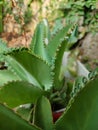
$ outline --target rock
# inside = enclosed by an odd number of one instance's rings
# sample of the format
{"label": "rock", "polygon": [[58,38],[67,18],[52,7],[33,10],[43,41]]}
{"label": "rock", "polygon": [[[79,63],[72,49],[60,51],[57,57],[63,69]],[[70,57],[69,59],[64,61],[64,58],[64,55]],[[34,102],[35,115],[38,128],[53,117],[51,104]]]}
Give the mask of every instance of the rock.
{"label": "rock", "polygon": [[82,43],[80,49],[80,50],[82,53],[81,52],[82,60],[84,58],[85,59],[86,58],[88,60],[94,60],[98,59],[98,33],[94,34],[92,33],[88,33],[82,41]]}

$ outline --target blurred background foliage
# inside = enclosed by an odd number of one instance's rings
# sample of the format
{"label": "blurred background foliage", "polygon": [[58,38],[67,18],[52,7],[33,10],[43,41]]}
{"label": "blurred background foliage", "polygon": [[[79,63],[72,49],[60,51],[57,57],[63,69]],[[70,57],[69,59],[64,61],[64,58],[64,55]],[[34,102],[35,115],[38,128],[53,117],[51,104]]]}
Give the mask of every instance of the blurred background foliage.
{"label": "blurred background foliage", "polygon": [[[78,34],[79,32],[76,42],[75,47],[80,46],[81,46],[79,52],[82,57],[83,61],[94,60],[94,63],[98,57],[97,51],[98,47],[98,39],[97,41],[98,33],[98,0],[49,0],[1,0],[0,2],[3,1],[3,6],[1,2],[0,7],[0,17],[4,23],[0,22],[1,33],[2,32],[0,35],[8,44],[8,46],[27,46],[28,48],[28,45],[31,41],[36,25],[44,18],[47,18],[49,22],[49,25],[53,33],[64,25],[71,23],[72,24],[77,24],[78,26]],[[96,54],[92,55],[92,54],[96,52]],[[2,24],[3,26],[3,31],[2,28]],[[98,64],[97,61],[96,64]]]}
{"label": "blurred background foliage", "polygon": [[[63,16],[63,12],[59,9],[63,6],[61,5],[65,5],[67,1],[65,0],[57,0],[59,1],[53,0],[5,0],[4,3],[4,7],[3,14],[4,18],[7,17],[8,14],[14,17],[15,21],[19,24],[21,24],[22,31],[27,30],[31,29],[31,31],[35,31],[34,30],[38,22],[44,18],[47,18],[49,22],[51,22],[57,19],[57,18],[61,18]],[[29,24],[30,28],[28,26]]]}
{"label": "blurred background foliage", "polygon": [[64,20],[63,24],[64,23],[78,23],[79,26],[83,26],[87,27],[86,31],[88,32],[94,30],[94,31],[98,31],[98,5],[96,0],[57,0],[59,1],[55,0],[4,0],[4,4],[3,13],[4,18],[8,16],[8,14],[13,16],[15,20],[18,24],[21,24],[21,31],[27,30],[27,29],[32,31],[33,32],[35,28],[37,23],[44,18],[47,18],[48,20],[51,24],[57,20]]}

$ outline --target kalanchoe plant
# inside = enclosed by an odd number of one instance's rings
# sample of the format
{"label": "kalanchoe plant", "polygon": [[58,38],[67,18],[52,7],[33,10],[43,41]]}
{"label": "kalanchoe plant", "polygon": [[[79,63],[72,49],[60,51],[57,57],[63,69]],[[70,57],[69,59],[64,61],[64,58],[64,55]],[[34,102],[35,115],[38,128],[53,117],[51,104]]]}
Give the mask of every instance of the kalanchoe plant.
{"label": "kalanchoe plant", "polygon": [[[68,104],[66,104],[66,94],[65,78],[60,77],[61,73],[62,61],[63,54],[66,49],[70,48],[73,44],[73,38],[75,40],[77,27],[70,25],[64,27],[57,31],[55,35],[51,35],[48,24],[47,20],[43,20],[43,21],[39,23],[35,31],[34,36],[30,45],[30,48],[21,48],[9,49],[0,41],[1,46],[1,50],[2,62],[5,62],[6,69],[0,70],[0,128],[3,130],[7,129],[14,130],[20,129],[31,130],[60,130],[58,129],[66,130],[70,130],[83,129],[89,130],[94,127],[97,130],[97,124],[96,126],[97,120],[97,110],[98,106],[96,101],[98,97],[97,94],[97,71],[90,73],[88,79],[80,77],[80,78],[76,80],[71,93],[70,99]],[[51,106],[55,102],[59,102],[61,105],[63,100],[64,107],[66,107],[65,111],[61,118],[55,123],[53,123],[52,115]],[[18,107],[24,104],[33,104],[29,107],[33,108],[27,110],[28,112],[25,111],[27,106],[25,105],[24,109],[21,110],[22,107]],[[28,114],[24,118],[23,113]],[[22,118],[18,115],[21,113]],[[88,109],[90,105],[92,108]],[[89,114],[89,120],[87,118]],[[93,121],[91,120],[93,117]],[[10,110],[13,109],[14,111]],[[6,122],[6,124],[3,123]]]}

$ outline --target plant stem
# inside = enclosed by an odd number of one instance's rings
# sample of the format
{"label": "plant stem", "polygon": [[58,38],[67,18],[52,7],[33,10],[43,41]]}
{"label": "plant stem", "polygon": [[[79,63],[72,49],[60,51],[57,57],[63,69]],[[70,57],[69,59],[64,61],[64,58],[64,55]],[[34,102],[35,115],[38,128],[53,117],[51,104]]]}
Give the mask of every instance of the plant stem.
{"label": "plant stem", "polygon": [[62,101],[62,98],[58,97],[56,98],[55,99],[54,97],[53,102],[58,102]]}
{"label": "plant stem", "polygon": [[58,97],[59,96],[59,92],[57,91],[51,95],[50,98],[51,99],[52,99],[57,96]]}

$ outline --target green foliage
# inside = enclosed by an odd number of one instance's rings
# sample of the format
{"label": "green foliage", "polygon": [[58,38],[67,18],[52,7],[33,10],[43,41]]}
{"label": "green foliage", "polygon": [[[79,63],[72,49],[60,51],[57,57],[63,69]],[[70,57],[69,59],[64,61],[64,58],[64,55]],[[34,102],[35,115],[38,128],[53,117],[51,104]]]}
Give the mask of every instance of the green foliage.
{"label": "green foliage", "polygon": [[43,95],[43,91],[37,87],[32,84],[28,83],[30,82],[23,81],[25,82],[21,81],[15,81],[17,82],[12,81],[14,82],[10,82],[1,87],[0,94],[0,102],[6,102],[7,105],[13,108],[14,107],[16,107],[22,104],[30,103],[34,103],[35,104],[38,98]]}
{"label": "green foliage", "polygon": [[68,1],[65,7],[63,7],[63,9],[67,24],[68,23],[77,23],[81,26],[82,24],[82,26],[86,26],[88,27],[87,30],[88,28],[87,32],[90,31],[92,31],[93,28],[93,31],[98,31],[98,26],[97,22],[98,24],[97,16],[98,18],[98,14],[97,5],[96,7],[97,3],[96,0],[78,0],[80,1],[76,0],[77,1],[73,0],[69,0],[71,1]]}
{"label": "green foliage", "polygon": [[97,102],[98,94],[97,88],[98,84],[98,70],[94,71],[88,75],[88,79],[84,80],[84,78],[79,79],[73,91],[71,100],[70,101],[64,113],[60,119],[56,122],[56,130],[61,130],[59,129],[66,130],[77,130],[75,129],[82,130],[92,130],[94,128],[96,130],[98,129],[97,120],[98,106]]}
{"label": "green foliage", "polygon": [[3,16],[5,17],[7,13],[11,14],[12,12],[11,6],[11,2],[9,2],[6,0],[3,1],[3,6],[7,8],[3,8]]}
{"label": "green foliage", "polygon": [[[18,49],[14,50],[10,53],[6,54],[5,58],[5,62],[8,66],[8,70],[9,70],[19,77],[20,80],[27,81],[31,83],[40,88],[42,88],[44,87],[45,91],[46,90],[50,88],[51,88],[52,82],[51,69],[48,64],[39,57],[34,54],[32,54],[29,50],[22,49]],[[43,73],[43,77],[42,75]]]}
{"label": "green foliage", "polygon": [[0,40],[0,54],[4,53],[6,51],[10,49],[8,48],[6,43],[1,39]]}
{"label": "green foliage", "polygon": [[24,20],[25,24],[27,24],[31,22],[33,14],[32,16],[32,12],[31,8],[28,7],[24,14]]}
{"label": "green foliage", "polygon": [[53,124],[52,113],[50,104],[48,100],[48,99],[43,96],[43,97],[38,100],[35,107],[34,118],[34,124],[40,127],[45,130],[53,130],[54,128],[53,129]]}
{"label": "green foliage", "polygon": [[0,128],[3,130],[9,129],[10,130],[14,130],[12,129],[17,130],[23,130],[21,129],[28,130],[40,130],[42,129],[35,127],[37,126],[33,126],[29,123],[23,119],[17,114],[14,113],[16,112],[14,112],[8,108],[8,107],[1,104],[0,105]]}
{"label": "green foliage", "polygon": [[[48,23],[45,19],[39,23],[36,29],[31,43],[30,48],[21,48],[7,49],[5,45],[1,47],[1,54],[3,57],[3,61],[7,67],[6,69],[0,70],[0,76],[1,80],[0,85],[0,103],[7,105],[0,105],[0,120],[0,127],[2,130],[9,129],[14,129],[14,126],[16,129],[39,130],[41,129],[46,130],[73,130],[79,129],[86,130],[92,130],[93,128],[96,130],[98,129],[97,124],[97,116],[98,118],[97,112],[98,107],[97,100],[98,96],[97,92],[98,78],[98,71],[97,69],[89,74],[87,78],[83,77],[79,77],[74,83],[69,93],[70,94],[69,101],[66,107],[64,114],[58,119],[56,123],[53,123],[51,107],[52,104],[57,102],[60,103],[64,101],[62,105],[65,107],[66,97],[67,93],[65,83],[65,77],[60,77],[61,73],[63,53],[67,50],[71,48],[76,41],[77,37],[77,26],[73,26],[69,25],[58,30],[54,36],[50,31]],[[22,114],[25,110],[22,108],[20,112],[20,105],[26,106],[26,104],[32,104],[34,108],[28,107],[29,111],[26,116],[22,116]],[[16,109],[16,113],[10,110],[12,107],[15,111]],[[20,114],[24,119],[21,118],[17,115]],[[27,118],[29,113],[29,119]],[[6,121],[6,124],[3,122]],[[6,107],[9,106],[10,108]],[[28,123],[31,122],[32,124]]]}
{"label": "green foliage", "polygon": [[30,46],[31,50],[36,54],[46,60],[48,60],[47,53],[45,49],[45,47],[49,41],[50,34],[49,27],[48,23],[46,19],[43,20],[43,21],[39,23],[35,31],[34,36],[32,40],[32,42]]}
{"label": "green foliage", "polygon": [[[50,32],[48,23],[46,19],[43,20],[43,21],[39,23],[35,31],[30,48],[7,48],[6,44],[4,44],[1,40],[1,54],[3,57],[3,63],[4,61],[7,68],[0,71],[1,82],[0,83],[0,102],[2,103],[6,103],[10,108],[19,107],[19,105],[30,103],[34,105],[35,103],[35,108],[34,106],[35,112],[32,114],[35,114],[34,118],[34,124],[35,124],[44,129],[48,129],[49,125],[50,123],[50,127],[49,129],[53,129],[52,125],[53,125],[51,110],[50,105],[48,99],[52,101],[51,95],[54,93],[54,88],[57,92],[59,88],[59,85],[61,90],[63,87],[63,78],[62,81],[59,77],[62,63],[63,52],[64,53],[66,47],[68,47],[70,37],[75,37],[75,32],[73,35],[73,32],[77,29],[72,26],[63,27],[59,30],[57,30],[56,34],[54,35],[53,36]],[[42,120],[42,122],[38,121],[39,116],[37,113],[38,110],[40,115],[43,115]],[[43,108],[47,108],[46,114],[44,114]],[[48,120],[45,121],[45,117],[49,116]],[[40,97],[44,94],[45,98],[44,97],[40,99]],[[33,118],[29,119],[33,122]],[[47,42],[48,40],[48,44],[47,46]]]}
{"label": "green foliage", "polygon": [[[55,53],[58,47],[59,46],[61,46],[59,45],[64,43],[62,42],[67,40],[67,37],[65,36],[68,36],[69,29],[71,28],[71,25],[68,25],[68,26],[61,29],[56,32],[57,33],[53,35],[51,40],[50,43],[51,44],[48,44],[46,49],[47,49],[48,54],[49,54],[51,60],[55,55]],[[67,45],[66,42],[65,44]]]}

